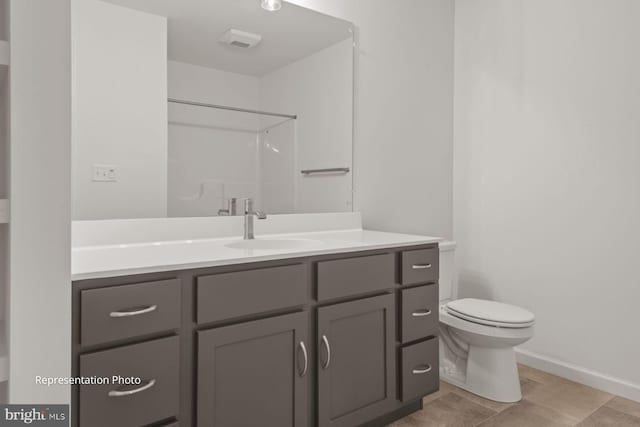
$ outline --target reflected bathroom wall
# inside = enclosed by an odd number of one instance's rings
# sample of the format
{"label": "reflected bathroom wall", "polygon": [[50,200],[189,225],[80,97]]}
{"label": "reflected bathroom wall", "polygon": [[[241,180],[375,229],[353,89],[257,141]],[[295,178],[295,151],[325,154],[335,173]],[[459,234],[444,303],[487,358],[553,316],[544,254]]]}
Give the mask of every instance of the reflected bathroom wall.
{"label": "reflected bathroom wall", "polygon": [[168,147],[169,164],[168,173],[168,215],[172,217],[184,217],[217,215],[221,209],[226,208],[226,200],[233,198],[253,198],[257,209],[273,213],[293,212],[295,207],[294,167],[295,163],[295,120],[291,118],[274,117],[254,113],[176,104],[170,104]]}
{"label": "reflected bathroom wall", "polygon": [[276,214],[297,212],[296,189],[297,185],[296,156],[296,120],[288,120],[260,133],[258,142],[259,156],[259,172],[260,192],[257,198],[260,210]]}
{"label": "reflected bathroom wall", "polygon": [[353,100],[353,78],[349,72],[353,70],[353,38],[348,38],[261,77],[259,81],[260,97],[260,110],[292,112],[297,115],[296,126],[296,158],[298,170],[296,176],[296,213],[340,212],[353,210],[353,173],[322,173],[302,175],[301,170],[320,170],[328,168],[353,168],[353,148],[352,144],[353,126],[352,116]]}

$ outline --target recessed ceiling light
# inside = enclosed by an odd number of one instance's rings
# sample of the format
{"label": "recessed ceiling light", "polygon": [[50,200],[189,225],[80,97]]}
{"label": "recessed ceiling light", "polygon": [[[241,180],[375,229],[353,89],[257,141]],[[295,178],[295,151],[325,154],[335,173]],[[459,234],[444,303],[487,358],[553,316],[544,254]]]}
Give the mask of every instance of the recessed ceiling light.
{"label": "recessed ceiling light", "polygon": [[261,4],[262,8],[268,11],[277,11],[281,9],[282,5],[282,0],[261,0]]}

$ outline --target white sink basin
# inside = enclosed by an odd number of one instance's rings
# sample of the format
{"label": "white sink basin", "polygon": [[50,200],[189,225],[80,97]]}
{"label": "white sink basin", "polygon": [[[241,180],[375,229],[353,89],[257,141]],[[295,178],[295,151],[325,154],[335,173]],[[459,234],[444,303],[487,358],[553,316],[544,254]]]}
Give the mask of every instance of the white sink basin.
{"label": "white sink basin", "polygon": [[258,238],[251,240],[243,240],[225,245],[226,247],[235,249],[250,250],[274,250],[297,249],[301,249],[318,246],[322,243],[316,240],[304,239],[262,239]]}

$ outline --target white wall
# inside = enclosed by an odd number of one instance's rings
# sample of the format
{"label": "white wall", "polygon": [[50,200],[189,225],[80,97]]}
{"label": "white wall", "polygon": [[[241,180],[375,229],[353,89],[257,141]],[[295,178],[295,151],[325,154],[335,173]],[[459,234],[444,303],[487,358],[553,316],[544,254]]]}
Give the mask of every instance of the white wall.
{"label": "white wall", "polygon": [[[165,217],[167,212],[167,19],[95,0],[73,0],[73,74],[74,132],[73,169],[74,219]],[[102,165],[116,165],[118,169],[118,182],[92,182],[92,165]]]}
{"label": "white wall", "polygon": [[297,114],[296,127],[296,156],[295,173],[278,181],[283,185],[293,178],[296,182],[295,212],[301,213],[320,212],[336,212],[352,210],[352,174],[302,176],[299,170],[344,167],[352,169],[353,65],[353,39],[347,39],[305,58],[270,73],[260,78],[260,110]]}
{"label": "white wall", "polygon": [[565,375],[640,400],[640,342],[637,338],[637,305],[640,300],[640,281],[637,271],[637,257],[640,252],[640,167],[640,53],[640,4],[635,0],[456,0],[455,147],[455,239],[458,245],[462,295],[486,296],[530,308],[537,315],[536,336],[523,347],[532,362]]}
{"label": "white wall", "polygon": [[453,23],[454,2],[450,0],[401,0],[390,2],[382,0],[292,0],[291,2],[354,22],[359,30],[360,51],[357,58],[356,133],[354,144],[355,209],[362,210],[365,228],[451,237],[452,228],[452,159]]}
{"label": "white wall", "polygon": [[11,120],[10,187],[11,209],[10,240],[10,346],[9,398],[11,403],[39,402],[54,403],[69,403],[69,387],[48,387],[35,385],[35,375],[69,376],[71,364],[71,294],[70,271],[71,173],[71,82],[70,1],[11,0],[10,10],[11,26]]}
{"label": "white wall", "polygon": [[259,105],[259,81],[257,77],[223,71],[175,61],[168,61],[168,89],[170,97],[185,100],[250,109],[257,109]]}

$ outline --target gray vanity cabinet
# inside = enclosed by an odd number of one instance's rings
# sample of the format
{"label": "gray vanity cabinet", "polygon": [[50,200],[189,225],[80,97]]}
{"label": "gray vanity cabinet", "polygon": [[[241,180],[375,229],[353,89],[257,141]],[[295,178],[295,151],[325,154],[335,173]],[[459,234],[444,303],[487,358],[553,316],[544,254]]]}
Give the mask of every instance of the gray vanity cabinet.
{"label": "gray vanity cabinet", "polygon": [[310,373],[309,364],[309,312],[303,312],[198,332],[197,397],[197,427],[246,427],[257,426],[306,427],[308,423],[308,394]]}
{"label": "gray vanity cabinet", "polygon": [[395,295],[389,294],[376,297],[318,308],[317,341],[318,355],[318,427],[353,427],[376,418],[389,410],[394,403],[396,395],[396,368],[394,332],[395,328]]}
{"label": "gray vanity cabinet", "polygon": [[424,395],[437,391],[439,384],[438,349],[438,249],[434,244],[337,254],[333,254],[177,271],[76,281],[73,287],[73,376],[140,376],[143,383],[133,386],[73,386],[72,391],[72,427],[124,426],[129,427],[382,427],[421,408]]}

